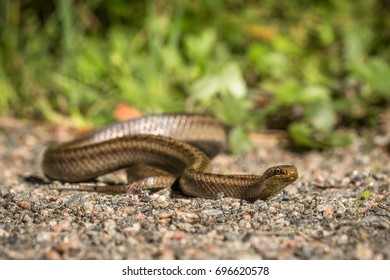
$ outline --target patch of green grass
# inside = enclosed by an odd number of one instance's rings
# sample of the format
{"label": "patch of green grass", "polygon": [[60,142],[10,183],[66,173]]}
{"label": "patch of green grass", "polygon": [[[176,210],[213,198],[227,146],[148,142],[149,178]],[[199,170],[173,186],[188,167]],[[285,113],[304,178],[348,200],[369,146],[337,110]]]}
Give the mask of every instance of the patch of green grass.
{"label": "patch of green grass", "polygon": [[26,118],[43,119],[60,123],[68,119],[80,126],[88,123],[99,125],[113,121],[113,112],[117,104],[124,102],[146,113],[177,111],[191,111],[206,112],[217,116],[231,131],[232,151],[240,153],[249,151],[247,132],[266,127],[287,130],[293,143],[298,146],[317,149],[349,145],[350,140],[340,129],[375,125],[378,115],[390,102],[390,52],[388,46],[390,42],[390,23],[385,15],[386,9],[381,1],[364,0],[356,2],[330,0],[303,4],[297,2],[253,1],[175,1],[167,3],[159,1],[135,1],[116,0],[108,2],[99,0],[81,1],[49,1],[43,6],[40,2],[0,0],[0,114]]}

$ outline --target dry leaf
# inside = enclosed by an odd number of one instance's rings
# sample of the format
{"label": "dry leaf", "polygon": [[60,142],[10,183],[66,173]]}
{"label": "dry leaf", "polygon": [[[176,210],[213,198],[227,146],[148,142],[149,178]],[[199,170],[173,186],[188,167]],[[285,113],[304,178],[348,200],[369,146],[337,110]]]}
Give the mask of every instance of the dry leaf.
{"label": "dry leaf", "polygon": [[144,114],[143,113],[134,107],[130,106],[123,102],[120,102],[116,107],[114,112],[115,118],[119,121],[123,121],[125,120],[137,118],[142,116]]}

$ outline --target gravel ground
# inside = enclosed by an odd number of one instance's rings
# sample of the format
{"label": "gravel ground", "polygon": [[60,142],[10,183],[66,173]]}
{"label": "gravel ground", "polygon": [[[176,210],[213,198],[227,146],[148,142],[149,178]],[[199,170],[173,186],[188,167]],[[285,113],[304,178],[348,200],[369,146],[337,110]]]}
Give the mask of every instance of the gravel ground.
{"label": "gravel ground", "polygon": [[[216,200],[189,198],[169,189],[156,193],[141,191],[133,194],[113,195],[72,191],[62,192],[50,189],[47,185],[30,183],[23,179],[26,175],[42,176],[39,164],[43,149],[51,142],[72,138],[76,133],[69,129],[2,118],[0,125],[0,259],[390,259],[390,164],[388,151],[367,141],[370,137],[361,138],[354,136],[355,141],[351,147],[329,151],[298,153],[286,149],[280,136],[273,134],[253,135],[254,151],[245,157],[220,155],[213,161],[214,171],[226,173],[261,173],[269,166],[283,163],[296,165],[300,173],[300,179],[271,201],[250,203],[239,199],[223,198]],[[358,200],[366,189],[372,194],[359,204]],[[122,180],[123,174],[119,172],[110,179]]]}

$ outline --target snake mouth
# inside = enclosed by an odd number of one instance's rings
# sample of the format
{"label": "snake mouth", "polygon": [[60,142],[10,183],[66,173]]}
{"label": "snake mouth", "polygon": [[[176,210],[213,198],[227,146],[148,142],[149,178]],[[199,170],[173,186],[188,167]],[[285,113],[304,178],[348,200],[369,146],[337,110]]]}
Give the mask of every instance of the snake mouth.
{"label": "snake mouth", "polygon": [[296,167],[294,166],[289,166],[289,167],[286,172],[287,172],[287,175],[291,182],[292,182],[296,181],[299,177],[298,171]]}
{"label": "snake mouth", "polygon": [[285,173],[277,179],[280,183],[281,189],[296,181],[299,177],[298,171],[296,167],[294,166],[288,166],[284,171]]}

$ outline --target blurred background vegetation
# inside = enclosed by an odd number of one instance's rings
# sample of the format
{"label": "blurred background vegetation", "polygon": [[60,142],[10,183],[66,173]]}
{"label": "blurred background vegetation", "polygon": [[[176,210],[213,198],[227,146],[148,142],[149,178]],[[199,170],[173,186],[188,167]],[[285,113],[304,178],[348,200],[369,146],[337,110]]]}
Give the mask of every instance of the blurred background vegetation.
{"label": "blurred background vegetation", "polygon": [[0,115],[46,120],[59,123],[69,119],[76,125],[92,124],[97,126],[114,121],[114,109],[122,102],[145,113],[180,111],[206,112],[216,116],[230,129],[233,152],[246,152],[248,132],[262,128],[285,129],[295,145],[311,148],[335,147],[349,144],[349,138],[340,132],[340,128],[376,127],[378,114],[390,104],[390,2],[386,0],[323,0],[319,1],[247,0],[152,1],[102,0],[0,0]]}

